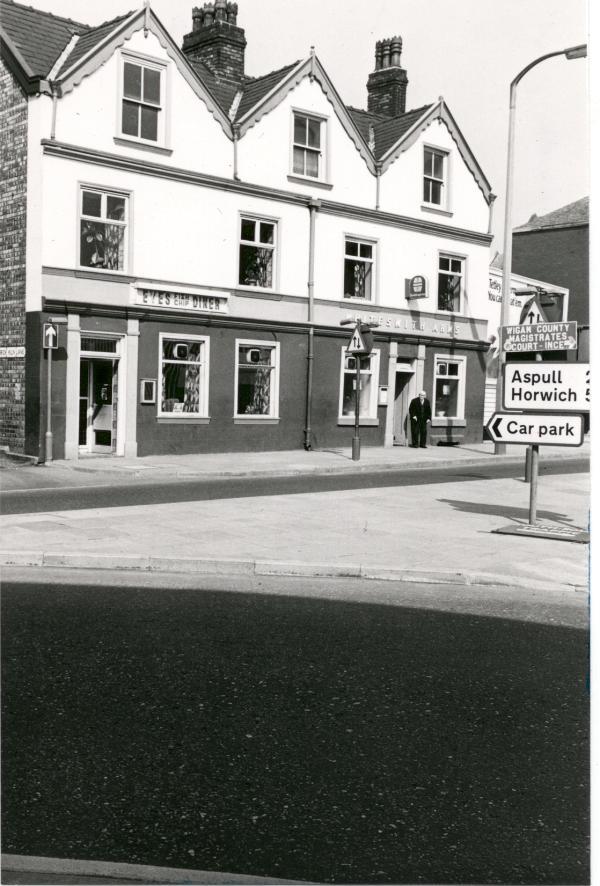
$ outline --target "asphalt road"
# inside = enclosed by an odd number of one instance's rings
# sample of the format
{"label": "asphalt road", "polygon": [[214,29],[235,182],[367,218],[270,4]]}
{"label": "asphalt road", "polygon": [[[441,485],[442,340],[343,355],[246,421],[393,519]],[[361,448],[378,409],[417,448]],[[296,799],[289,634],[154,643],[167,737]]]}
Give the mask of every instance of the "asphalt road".
{"label": "asphalt road", "polygon": [[[64,510],[111,507],[273,495],[412,485],[446,482],[488,480],[492,478],[518,477],[523,475],[523,464],[495,463],[485,467],[441,467],[363,472],[356,474],[327,474],[256,477],[222,477],[214,480],[187,478],[158,483],[148,481],[119,485],[113,482],[101,485],[62,488],[22,489],[4,490],[0,496],[1,509],[3,514],[35,513]],[[589,470],[589,458],[542,463],[539,470],[540,475],[578,473]]]}
{"label": "asphalt road", "polygon": [[436,609],[437,589],[415,590],[410,600],[422,593],[428,605],[399,605],[389,584],[383,597],[328,591],[326,584],[295,594],[293,580],[232,593],[233,588],[137,586],[133,577],[105,586],[5,582],[3,593],[3,852],[122,861],[342,883],[588,883],[588,634],[565,616],[567,610],[547,604],[541,623],[513,597],[486,608],[469,588],[481,612]]}

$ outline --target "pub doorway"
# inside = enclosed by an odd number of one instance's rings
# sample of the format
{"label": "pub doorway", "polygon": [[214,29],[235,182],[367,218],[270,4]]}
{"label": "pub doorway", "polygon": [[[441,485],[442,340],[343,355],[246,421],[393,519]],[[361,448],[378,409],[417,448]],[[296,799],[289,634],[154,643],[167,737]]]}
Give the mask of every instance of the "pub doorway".
{"label": "pub doorway", "polygon": [[116,452],[117,444],[118,367],[119,359],[109,358],[82,358],[80,362],[79,432],[79,447],[81,453],[99,453],[112,454]]}
{"label": "pub doorway", "polygon": [[394,402],[394,445],[405,446],[409,444],[410,427],[409,408],[413,385],[414,371],[410,363],[398,363],[396,371]]}

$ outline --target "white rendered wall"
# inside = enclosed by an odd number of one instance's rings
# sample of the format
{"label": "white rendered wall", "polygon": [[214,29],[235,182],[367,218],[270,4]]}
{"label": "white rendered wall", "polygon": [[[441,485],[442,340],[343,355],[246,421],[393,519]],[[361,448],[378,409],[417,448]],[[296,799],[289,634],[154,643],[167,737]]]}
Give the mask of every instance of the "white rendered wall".
{"label": "white rendered wall", "polygon": [[[482,192],[463,159],[455,142],[443,121],[437,119],[404,151],[394,161],[381,176],[380,209],[386,211],[470,230],[487,232],[489,220],[489,208]],[[436,147],[449,152],[449,176],[448,181],[449,193],[448,206],[451,216],[422,208],[423,200],[423,154],[425,145]]]}
{"label": "white rendered wall", "polygon": [[[111,57],[58,101],[56,135],[58,141],[148,161],[231,178],[233,167],[233,148],[231,139],[227,136],[202,99],[195,94],[155,35],[149,32],[146,39],[141,29],[115,51]],[[165,99],[165,112],[167,116],[167,146],[173,150],[170,157],[142,146],[117,144],[114,138],[120,136],[120,108],[121,49],[136,52],[167,63],[167,78]]]}
{"label": "white rendered wall", "polygon": [[[262,117],[255,125],[245,132],[239,143],[239,175],[242,180],[335,201],[374,208],[376,181],[359,152],[343,127],[332,105],[316,79],[311,83],[307,75],[278,105]],[[306,184],[288,180],[288,175],[292,174],[292,157],[291,146],[293,134],[293,109],[310,112],[327,118],[326,179],[334,187],[325,190],[310,182]]]}
{"label": "white rendered wall", "polygon": [[43,265],[77,270],[79,242],[79,199],[80,183],[103,188],[130,191],[130,261],[126,273],[132,276],[190,285],[205,285],[230,288],[238,285],[239,223],[240,212],[277,220],[278,242],[277,283],[274,290],[287,294],[305,296],[308,273],[309,212],[306,208],[173,181],[47,156],[44,160],[43,213]]}
{"label": "white rendered wall", "polygon": [[[487,314],[489,255],[489,246],[462,242],[451,238],[402,229],[318,213],[316,223],[315,284],[315,297],[340,301],[359,310],[369,306],[368,302],[343,298],[344,240],[347,235],[376,241],[375,297],[372,303],[391,308],[417,310],[427,313],[437,313],[437,277],[440,252],[449,253],[466,259],[465,297],[460,314],[476,318],[485,318]],[[405,280],[416,275],[425,275],[429,284],[429,297],[417,300],[406,300]]]}

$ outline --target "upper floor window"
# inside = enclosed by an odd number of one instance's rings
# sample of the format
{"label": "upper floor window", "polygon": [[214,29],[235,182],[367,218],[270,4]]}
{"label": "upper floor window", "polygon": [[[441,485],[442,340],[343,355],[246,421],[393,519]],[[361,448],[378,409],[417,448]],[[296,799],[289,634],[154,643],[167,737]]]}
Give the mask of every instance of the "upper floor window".
{"label": "upper floor window", "polygon": [[447,173],[447,154],[443,152],[425,146],[424,154],[423,202],[429,204],[443,208],[446,203],[446,197],[447,185],[446,181]]}
{"label": "upper floor window", "polygon": [[464,275],[465,259],[447,255],[439,255],[438,285],[438,311],[460,312],[464,285]]}
{"label": "upper floor window", "polygon": [[165,68],[158,64],[128,56],[123,56],[121,126],[121,135],[159,145],[164,139],[164,86]]}
{"label": "upper floor window", "polygon": [[254,286],[270,289],[274,287],[274,272],[277,222],[242,216],[240,224],[239,285]]}
{"label": "upper floor window", "polygon": [[345,242],[344,269],[344,298],[355,298],[369,301],[373,299],[374,248],[375,243],[361,240],[356,238],[346,237]]}
{"label": "upper floor window", "polygon": [[80,236],[79,265],[83,267],[117,271],[126,270],[127,251],[128,195],[91,188],[82,188],[80,196]]}
{"label": "upper floor window", "polygon": [[324,120],[295,112],[294,117],[293,148],[293,156],[292,169],[294,174],[315,178],[323,178],[324,174],[323,163]]}

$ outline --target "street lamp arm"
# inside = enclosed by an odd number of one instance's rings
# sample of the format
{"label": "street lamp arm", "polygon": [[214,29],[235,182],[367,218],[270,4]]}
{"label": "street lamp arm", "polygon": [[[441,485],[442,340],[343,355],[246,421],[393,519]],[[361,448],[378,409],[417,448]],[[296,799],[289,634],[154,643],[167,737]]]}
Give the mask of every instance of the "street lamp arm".
{"label": "street lamp arm", "polygon": [[583,44],[577,46],[545,54],[534,60],[521,70],[511,82],[511,92],[527,72],[540,63],[550,58],[558,56],[565,55],[570,58],[582,57],[587,54],[587,45]]}

